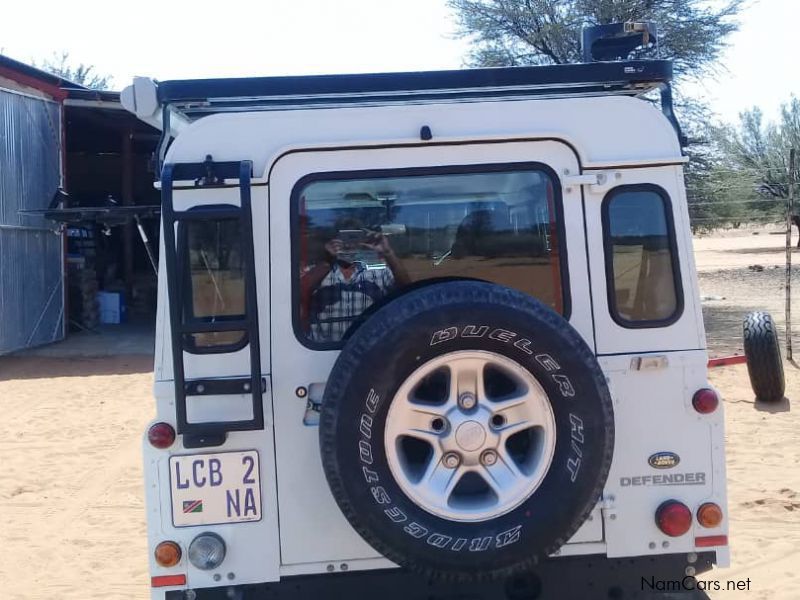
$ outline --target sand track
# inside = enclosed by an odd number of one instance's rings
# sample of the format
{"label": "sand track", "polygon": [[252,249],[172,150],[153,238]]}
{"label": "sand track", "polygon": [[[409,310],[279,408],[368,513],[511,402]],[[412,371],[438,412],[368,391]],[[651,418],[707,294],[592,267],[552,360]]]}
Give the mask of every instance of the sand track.
{"label": "sand track", "polygon": [[0,474],[0,530],[6,550],[0,565],[0,595],[3,599],[30,598],[99,599],[148,597],[147,555],[139,445],[144,426],[154,412],[151,396],[152,358],[143,356],[77,360],[73,359],[1,357],[0,361],[0,401],[4,405],[0,427],[0,454],[3,458]]}

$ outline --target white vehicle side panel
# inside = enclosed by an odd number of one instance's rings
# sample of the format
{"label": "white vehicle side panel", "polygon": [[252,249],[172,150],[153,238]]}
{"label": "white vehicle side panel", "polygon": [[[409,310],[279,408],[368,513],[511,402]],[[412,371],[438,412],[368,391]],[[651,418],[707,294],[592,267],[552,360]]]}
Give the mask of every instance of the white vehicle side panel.
{"label": "white vehicle side panel", "polygon": [[[707,357],[704,351],[664,353],[668,363],[667,368],[639,371],[631,369],[631,355],[600,357],[601,366],[609,378],[615,409],[616,437],[614,458],[604,494],[610,506],[605,512],[606,541],[609,557],[629,556],[694,551],[694,537],[727,534],[727,520],[717,529],[704,529],[694,520],[693,530],[677,538],[668,537],[656,527],[655,515],[660,503],[674,498],[687,505],[694,515],[701,503],[710,501],[719,504],[727,515],[724,453],[724,414],[722,402],[715,412],[703,416],[692,407],[692,396],[700,388],[708,387],[706,365]],[[659,452],[675,452],[680,458],[678,465],[668,469],[655,469],[648,464],[648,457]],[[644,477],[684,475],[685,484],[651,484]]]}
{"label": "white vehicle side panel", "polygon": [[214,395],[192,396],[187,397],[187,422],[192,423],[215,422],[245,420],[253,419],[252,402],[252,396],[248,394],[230,394],[228,395]]}

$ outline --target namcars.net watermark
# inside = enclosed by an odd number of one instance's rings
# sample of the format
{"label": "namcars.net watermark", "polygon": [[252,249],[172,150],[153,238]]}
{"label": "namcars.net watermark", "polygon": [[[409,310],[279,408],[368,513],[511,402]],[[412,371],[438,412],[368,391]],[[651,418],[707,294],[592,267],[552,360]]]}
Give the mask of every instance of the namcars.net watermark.
{"label": "namcars.net watermark", "polygon": [[641,577],[641,591],[670,592],[681,592],[698,590],[703,591],[751,591],[751,580],[748,578],[744,580],[699,580],[693,576],[688,575],[681,579],[667,580],[657,579],[654,577]]}

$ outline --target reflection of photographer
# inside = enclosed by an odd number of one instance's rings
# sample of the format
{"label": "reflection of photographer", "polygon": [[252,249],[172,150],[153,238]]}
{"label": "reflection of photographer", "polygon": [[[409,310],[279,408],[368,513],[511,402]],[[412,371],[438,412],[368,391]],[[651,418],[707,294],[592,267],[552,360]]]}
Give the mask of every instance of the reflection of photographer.
{"label": "reflection of photographer", "polygon": [[[304,320],[308,325],[311,336],[315,341],[340,341],[353,321],[373,304],[385,296],[396,286],[404,286],[411,282],[408,272],[392,249],[387,237],[379,232],[368,231],[348,223],[352,228],[339,227],[337,236],[324,244],[325,259],[310,266],[301,276],[300,282]],[[378,268],[372,268],[362,259],[371,255],[386,264]]]}

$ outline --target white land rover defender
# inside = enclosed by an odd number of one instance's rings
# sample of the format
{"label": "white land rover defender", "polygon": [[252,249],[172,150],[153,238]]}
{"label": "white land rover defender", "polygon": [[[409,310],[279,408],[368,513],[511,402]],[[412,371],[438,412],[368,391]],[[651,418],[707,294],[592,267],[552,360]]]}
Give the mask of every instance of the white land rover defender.
{"label": "white land rover defender", "polygon": [[[162,600],[288,598],[635,598],[729,561],[722,405],[707,381],[707,356],[682,171],[681,133],[670,107],[671,63],[661,60],[623,60],[569,65],[392,74],[172,81],[137,80],[122,94],[125,107],[163,129],[159,168],[162,203],[155,379],[157,417],[143,440],[152,597]],[[640,96],[660,92],[662,109]]]}

